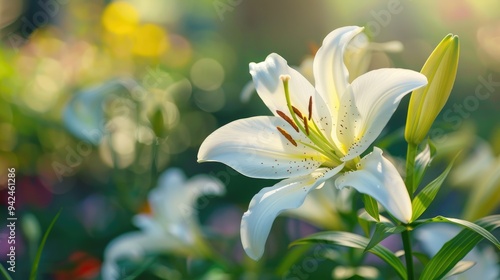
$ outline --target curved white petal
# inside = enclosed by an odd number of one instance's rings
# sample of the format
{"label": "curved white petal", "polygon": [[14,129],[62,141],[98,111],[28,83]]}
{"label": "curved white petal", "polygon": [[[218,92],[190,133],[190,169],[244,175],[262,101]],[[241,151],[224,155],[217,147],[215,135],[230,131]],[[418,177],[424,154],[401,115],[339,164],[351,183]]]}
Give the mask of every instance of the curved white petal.
{"label": "curved white petal", "polygon": [[346,27],[338,28],[327,35],[323,41],[322,45],[316,54],[313,67],[314,72],[315,84],[316,89],[323,98],[332,112],[336,112],[339,107],[340,100],[348,85],[349,77],[348,69],[344,63],[344,54],[347,46],[353,37],[362,32],[363,28],[356,26],[348,26]]}
{"label": "curved white petal", "polygon": [[281,76],[286,75],[290,76],[289,87],[291,103],[303,112],[307,113],[307,108],[309,97],[315,95],[315,89],[311,84],[304,76],[294,69],[288,66],[287,61],[276,53],[269,54],[264,62],[256,63],[250,63],[249,67],[256,90],[263,101],[270,110],[276,115],[276,109],[288,113],[288,110],[283,83]]}
{"label": "curved white petal", "polygon": [[125,276],[120,274],[119,266],[117,262],[122,259],[127,259],[139,261],[147,254],[152,254],[167,251],[185,251],[185,247],[182,247],[182,243],[177,242],[175,238],[165,235],[151,234],[147,234],[143,232],[130,232],[117,237],[109,243],[104,252],[104,261],[101,271],[104,280],[114,280],[121,279]]}
{"label": "curved white petal", "polygon": [[336,181],[337,188],[342,188],[348,186],[352,187],[358,191],[370,195],[375,199],[390,213],[399,220],[405,223],[411,221],[412,211],[411,201],[403,181],[393,164],[382,156],[382,150],[374,146],[374,151],[362,158],[359,164],[358,170],[341,175]]}
{"label": "curved white petal", "polygon": [[[238,120],[230,123],[220,128],[207,137],[198,151],[198,162],[213,161],[222,162],[246,176],[257,178],[269,178],[278,179],[304,175],[308,174],[320,166],[323,161],[322,157],[317,151],[302,144],[298,141],[310,143],[309,139],[289,128],[289,124],[281,118],[261,116]],[[297,143],[297,148],[278,131],[276,127],[283,127]]]}
{"label": "curved white petal", "polygon": [[280,77],[284,75],[290,76],[288,88],[289,88],[290,99],[291,105],[295,107],[301,112],[302,116],[309,117],[309,101],[312,96],[312,116],[318,125],[325,133],[329,137],[331,133],[331,115],[329,110],[323,99],[307,79],[296,70],[288,66],[287,61],[277,54],[273,53],[267,57],[265,61],[258,63],[250,63],[250,72],[252,76],[256,90],[263,101],[273,114],[278,116],[277,110],[281,111],[291,118],[292,116],[287,104],[283,82]]}
{"label": "curved white petal", "polygon": [[400,100],[411,91],[417,88],[424,86],[427,82],[426,76],[411,70],[395,69],[379,69],[371,71],[357,78],[353,82],[347,89],[341,101],[342,106],[339,111],[337,127],[337,137],[347,150],[347,154],[343,160],[349,160],[359,155],[366,150],[369,146],[378,136],[387,123],[399,104]]}
{"label": "curved white petal", "polygon": [[333,169],[323,168],[304,176],[284,180],[273,186],[264,188],[257,194],[251,200],[248,211],[244,213],[241,223],[241,238],[242,244],[248,256],[255,260],[259,259],[264,252],[265,244],[275,218],[282,212],[286,210],[299,207],[303,203],[305,198],[310,191],[322,185],[325,181],[336,174],[343,168],[343,164]]}

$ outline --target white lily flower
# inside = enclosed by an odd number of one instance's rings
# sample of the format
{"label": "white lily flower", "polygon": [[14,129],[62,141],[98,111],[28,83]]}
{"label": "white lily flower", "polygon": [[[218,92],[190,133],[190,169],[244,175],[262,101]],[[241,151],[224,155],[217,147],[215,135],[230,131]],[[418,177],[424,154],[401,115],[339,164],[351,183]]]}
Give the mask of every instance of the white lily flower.
{"label": "white lily flower", "polygon": [[361,160],[359,156],[370,146],[380,133],[396,109],[401,99],[409,92],[426,84],[426,77],[417,72],[403,69],[378,69],[362,75],[349,84],[349,74],[343,60],[346,47],[352,38],[361,32],[363,28],[351,26],[334,30],[325,39],[314,60],[315,87],[297,71],[289,67],[285,59],[274,53],[268,56],[264,62],[250,64],[250,70],[257,92],[274,116],[263,116],[237,120],[222,127],[208,136],[201,146],[198,155],[199,162],[214,161],[225,163],[244,175],[255,178],[286,179],[273,186],[263,189],[252,199],[248,210],[243,216],[241,226],[241,236],[244,249],[251,258],[258,259],[262,256],[266,240],[274,220],[282,211],[299,207],[311,190],[321,187],[325,181],[342,171],[336,182],[339,188],[350,186],[373,197],[395,217],[405,223],[410,221],[412,212],[410,199],[403,182],[396,169],[389,161],[382,157],[382,151],[377,148]]}
{"label": "white lily flower", "polygon": [[207,256],[211,253],[201,236],[201,230],[198,223],[196,213],[197,207],[196,203],[198,198],[204,195],[222,195],[225,190],[223,184],[218,180],[206,175],[198,175],[188,180],[180,169],[171,168],[163,173],[158,180],[158,186],[150,191],[148,199],[152,214],[141,214],[134,216],[133,223],[141,230],[124,234],[111,241],[104,253],[104,263],[102,269],[102,275],[104,280],[120,279],[119,268],[117,262],[121,259],[139,260],[149,254],[155,254],[169,252],[173,252],[189,256]]}
{"label": "white lily flower", "polygon": [[[494,250],[491,246],[483,249],[475,248],[468,253],[462,260],[465,261],[471,261],[475,263],[473,267],[462,273],[445,279],[464,280],[474,280],[478,279],[485,280],[492,280],[499,279],[500,275],[500,268],[497,264],[499,260]],[[443,245],[459,233],[461,228],[458,226],[447,224],[429,224],[417,229],[415,235],[416,239],[420,242],[424,251],[431,256],[436,255]]]}

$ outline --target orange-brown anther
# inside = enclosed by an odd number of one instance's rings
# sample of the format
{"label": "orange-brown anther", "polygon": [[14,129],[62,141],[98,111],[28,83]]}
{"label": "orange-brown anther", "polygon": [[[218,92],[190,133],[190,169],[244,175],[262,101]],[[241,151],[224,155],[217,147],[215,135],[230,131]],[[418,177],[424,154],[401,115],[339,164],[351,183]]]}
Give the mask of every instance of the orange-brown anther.
{"label": "orange-brown anther", "polygon": [[311,120],[312,116],[312,97],[311,95],[309,99],[308,110],[308,119]]}
{"label": "orange-brown anther", "polygon": [[295,140],[283,129],[281,127],[277,127],[278,131],[292,144],[295,146],[297,146],[297,144]]}
{"label": "orange-brown anther", "polygon": [[277,114],[281,117],[293,127],[296,132],[299,132],[299,130],[298,126],[294,123],[292,119],[286,115],[286,114],[279,110],[276,110]]}
{"label": "orange-brown anther", "polygon": [[293,105],[292,108],[294,112],[298,117],[302,119],[303,117],[302,113],[295,107]]}
{"label": "orange-brown anther", "polygon": [[309,130],[307,118],[304,116],[303,119],[304,126],[306,131],[306,134],[309,135]]}

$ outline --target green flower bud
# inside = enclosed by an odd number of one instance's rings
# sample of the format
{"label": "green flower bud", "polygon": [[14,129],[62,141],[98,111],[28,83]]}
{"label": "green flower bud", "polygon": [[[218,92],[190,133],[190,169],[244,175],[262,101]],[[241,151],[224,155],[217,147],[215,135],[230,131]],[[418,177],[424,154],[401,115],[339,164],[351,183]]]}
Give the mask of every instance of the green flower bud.
{"label": "green flower bud", "polygon": [[456,35],[448,34],[440,43],[431,54],[420,72],[428,78],[428,85],[417,90],[412,93],[409,106],[405,131],[405,138],[408,143],[419,144],[426,136],[432,124],[437,116],[444,106],[449,96],[454,83],[458,65],[459,51],[459,40]]}

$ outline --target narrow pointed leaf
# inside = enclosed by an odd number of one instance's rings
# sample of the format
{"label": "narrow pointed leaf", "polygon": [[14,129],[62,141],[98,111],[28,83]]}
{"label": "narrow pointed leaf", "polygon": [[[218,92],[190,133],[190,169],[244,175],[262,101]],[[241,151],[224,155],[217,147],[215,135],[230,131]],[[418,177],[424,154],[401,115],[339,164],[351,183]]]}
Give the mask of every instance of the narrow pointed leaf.
{"label": "narrow pointed leaf", "polygon": [[418,187],[427,169],[430,165],[436,154],[436,149],[435,147],[429,139],[424,149],[416,156],[415,161],[414,171],[415,173],[413,177],[414,180],[413,185],[415,189]]}
{"label": "narrow pointed leaf", "polygon": [[412,221],[420,217],[432,202],[437,194],[442,184],[446,178],[453,164],[454,160],[453,159],[444,172],[431,182],[419,192],[417,196],[413,199],[412,206]]}
{"label": "narrow pointed leaf", "polygon": [[377,223],[375,229],[375,230],[368,244],[364,250],[364,252],[365,252],[369,250],[375,246],[383,240],[389,236],[393,234],[397,234],[402,232],[407,229],[403,226],[391,226],[384,223]]}
{"label": "narrow pointed leaf", "polygon": [[[467,228],[466,228],[445,244],[423,269],[420,279],[424,280],[440,279],[446,275],[457,263],[483,239],[483,236]],[[500,215],[492,215],[478,220],[475,224],[488,231],[492,231],[499,227],[500,227]]]}
{"label": "narrow pointed leaf", "polygon": [[49,235],[52,229],[60,215],[62,211],[62,209],[58,211],[58,212],[54,217],[51,222],[44,235],[37,251],[37,253],[33,263],[29,279],[31,280],[35,280],[37,277],[37,272],[41,258],[44,246]]}
{"label": "narrow pointed leaf", "polygon": [[368,195],[364,194],[363,196],[363,200],[365,207],[366,212],[376,220],[379,222],[380,222],[379,212],[378,205],[377,201],[375,199]]}
{"label": "narrow pointed leaf", "polygon": [[[338,245],[352,248],[363,249],[369,244],[369,239],[353,233],[345,232],[323,232],[311,235],[305,238],[297,240],[289,246],[316,243]],[[400,277],[405,280],[407,279],[406,270],[400,259],[395,256],[394,253],[382,245],[379,244],[368,250],[368,251],[379,257],[394,268]]]}
{"label": "narrow pointed leaf", "polygon": [[444,222],[456,224],[471,230],[479,234],[484,238],[491,242],[499,249],[500,249],[500,243],[489,231],[478,225],[474,223],[464,220],[454,218],[450,218],[439,216],[438,216],[434,218],[433,217],[432,222]]}

